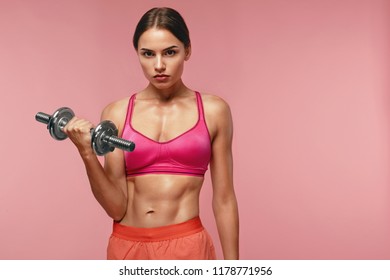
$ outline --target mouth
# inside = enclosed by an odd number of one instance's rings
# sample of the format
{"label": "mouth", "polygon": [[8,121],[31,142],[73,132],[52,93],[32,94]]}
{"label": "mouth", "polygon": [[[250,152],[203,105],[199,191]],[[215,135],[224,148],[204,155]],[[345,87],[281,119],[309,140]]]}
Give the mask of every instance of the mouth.
{"label": "mouth", "polygon": [[158,81],[166,81],[169,77],[169,75],[161,74],[159,74],[152,77]]}

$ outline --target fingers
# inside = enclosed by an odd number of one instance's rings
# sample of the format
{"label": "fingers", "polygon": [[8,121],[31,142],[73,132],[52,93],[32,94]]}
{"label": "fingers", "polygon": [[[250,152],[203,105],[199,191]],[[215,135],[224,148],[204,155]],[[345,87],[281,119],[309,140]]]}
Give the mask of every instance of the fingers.
{"label": "fingers", "polygon": [[66,125],[63,129],[64,132],[80,151],[88,151],[88,153],[91,149],[91,132],[90,132],[93,127],[93,124],[89,121],[84,119],[76,118],[78,117],[73,117]]}
{"label": "fingers", "polygon": [[73,134],[74,135],[79,135],[90,134],[90,130],[93,128],[93,124],[89,121],[84,119],[80,119],[76,117],[73,117],[67,124],[64,128],[64,132],[69,136]]}

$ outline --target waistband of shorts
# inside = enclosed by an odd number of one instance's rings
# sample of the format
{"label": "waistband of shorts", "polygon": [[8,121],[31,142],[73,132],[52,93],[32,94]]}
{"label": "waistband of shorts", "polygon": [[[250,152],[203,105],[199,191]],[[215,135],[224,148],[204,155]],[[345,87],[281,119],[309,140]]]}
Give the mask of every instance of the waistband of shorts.
{"label": "waistband of shorts", "polygon": [[204,229],[199,216],[182,223],[164,226],[151,228],[141,228],[123,225],[114,221],[113,227],[113,231],[112,235],[122,239],[133,241],[139,241],[150,242],[168,240],[175,239],[191,235],[200,232]]}

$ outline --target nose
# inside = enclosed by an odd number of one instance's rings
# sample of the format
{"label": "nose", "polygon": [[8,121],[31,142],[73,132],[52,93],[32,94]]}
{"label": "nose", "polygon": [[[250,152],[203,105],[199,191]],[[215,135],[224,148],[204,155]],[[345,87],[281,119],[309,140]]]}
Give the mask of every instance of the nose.
{"label": "nose", "polygon": [[157,54],[154,67],[156,72],[160,73],[164,71],[166,68],[165,64],[163,60],[162,56],[158,55]]}

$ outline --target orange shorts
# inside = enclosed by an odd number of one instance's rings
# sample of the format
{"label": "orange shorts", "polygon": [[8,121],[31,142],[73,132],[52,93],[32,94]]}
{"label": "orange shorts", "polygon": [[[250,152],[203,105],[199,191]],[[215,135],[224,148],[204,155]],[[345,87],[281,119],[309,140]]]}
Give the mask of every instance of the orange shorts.
{"label": "orange shorts", "polygon": [[166,260],[173,260],[177,259],[188,260],[211,260],[216,259],[215,249],[211,238],[202,225],[199,217],[197,217],[182,223],[154,228],[139,228],[127,226],[114,222],[112,235],[110,237],[107,252],[107,259],[112,260]]}

